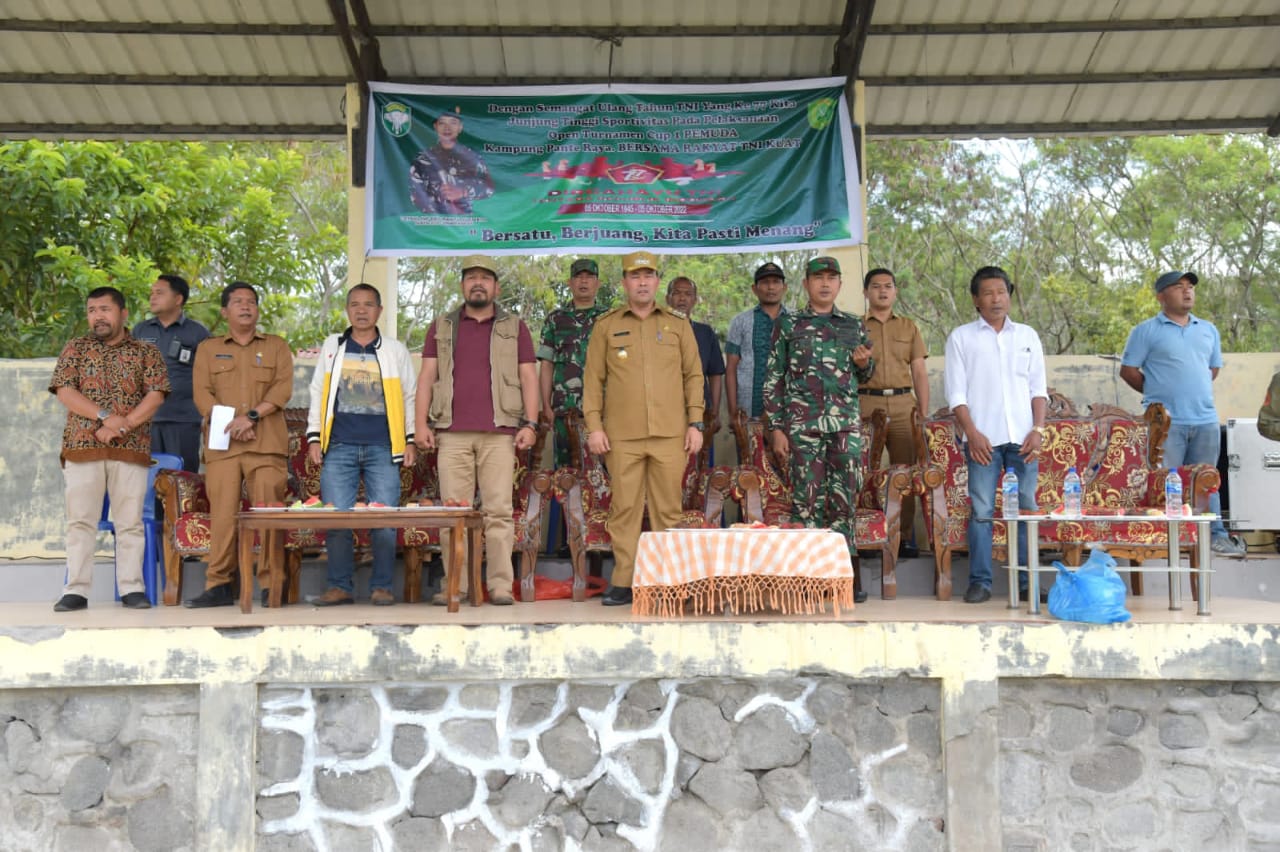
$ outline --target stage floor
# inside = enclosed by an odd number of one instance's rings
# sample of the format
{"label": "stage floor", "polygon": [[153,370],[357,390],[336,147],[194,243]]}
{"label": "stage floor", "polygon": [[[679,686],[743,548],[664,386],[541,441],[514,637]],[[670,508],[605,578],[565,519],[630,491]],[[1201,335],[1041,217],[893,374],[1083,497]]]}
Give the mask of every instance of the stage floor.
{"label": "stage floor", "polygon": [[[242,614],[237,606],[202,610],[160,606],[144,611],[126,610],[111,599],[112,563],[98,563],[88,610],[72,613],[53,613],[52,605],[59,595],[63,563],[50,560],[37,563],[0,564],[0,598],[0,626],[110,628],[207,626],[216,627],[353,625],[496,625],[661,623],[670,619],[634,615],[628,607],[603,607],[597,597],[579,605],[567,600],[545,600],[506,607],[463,605],[457,615],[426,603],[374,607],[366,601],[367,566],[357,571],[358,604],[321,608],[300,602],[270,611],[256,605],[252,614]],[[1008,608],[1004,572],[997,571],[992,600],[974,606],[961,601],[968,572],[963,556],[953,563],[954,598],[948,602],[938,602],[929,595],[933,569],[930,556],[899,562],[899,597],[891,601],[879,600],[879,560],[863,560],[864,580],[872,598],[839,615],[789,615],[771,611],[748,614],[685,615],[680,621],[759,623],[800,622],[1057,623],[1042,604],[1040,615],[1029,615],[1025,601],[1016,611]],[[1146,594],[1126,598],[1135,623],[1280,624],[1280,555],[1251,553],[1246,559],[1215,559],[1210,616],[1198,616],[1186,576],[1182,577],[1182,610],[1169,611],[1166,573],[1144,573]],[[303,597],[324,591],[324,559],[304,560]],[[184,596],[198,593],[203,577],[203,563],[187,563]],[[567,563],[552,558],[539,561],[539,572],[560,578],[568,575]],[[1159,561],[1149,561],[1146,567],[1158,569]],[[1053,575],[1045,572],[1041,583],[1047,583]]]}
{"label": "stage floor", "polygon": [[[265,626],[380,625],[415,626],[439,624],[458,625],[600,624],[659,623],[674,620],[633,615],[627,607],[603,607],[596,598],[579,604],[564,600],[541,601],[507,607],[465,605],[452,616],[445,608],[422,604],[375,607],[365,602],[321,609],[308,604],[293,604],[275,610],[256,607],[253,613],[243,615],[236,606],[201,610],[162,606],[147,611],[128,610],[111,601],[91,601],[88,610],[72,613],[53,613],[50,602],[0,603],[0,624],[6,627],[111,628],[160,628],[193,627],[237,628]],[[881,622],[970,623],[1059,623],[1043,607],[1040,615],[1029,614],[1024,603],[1017,611],[1008,609],[1007,601],[994,599],[974,606],[958,600],[943,602],[917,596],[888,601],[873,598],[838,616],[788,615],[770,611],[748,614],[688,615],[674,621],[763,623],[768,622],[825,622],[864,623]],[[1263,624],[1280,623],[1280,603],[1214,596],[1210,616],[1197,616],[1195,604],[1185,593],[1181,611],[1169,611],[1167,594],[1129,597],[1127,603],[1135,623]]]}

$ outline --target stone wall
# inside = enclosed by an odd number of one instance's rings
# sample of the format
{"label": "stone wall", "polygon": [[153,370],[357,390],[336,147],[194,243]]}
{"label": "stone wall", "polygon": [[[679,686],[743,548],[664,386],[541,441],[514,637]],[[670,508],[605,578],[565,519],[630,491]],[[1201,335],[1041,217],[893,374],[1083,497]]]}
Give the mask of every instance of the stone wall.
{"label": "stone wall", "polygon": [[198,691],[189,687],[155,687],[151,688],[24,690],[0,691],[0,850],[22,852],[53,849],[72,850],[157,852],[195,849],[194,810]]}
{"label": "stone wall", "polygon": [[1010,681],[1001,684],[1000,709],[1002,816],[1005,852],[1066,849],[1077,852],[1125,849],[1280,850],[1280,691],[1275,684],[1237,683]]}
{"label": "stone wall", "polygon": [[468,684],[458,683],[362,688],[273,688],[264,691],[259,741],[258,848],[264,850],[512,849],[558,850],[749,849],[754,852],[851,849],[939,850],[945,847],[938,683],[920,679],[856,682],[835,678],[792,679]]}

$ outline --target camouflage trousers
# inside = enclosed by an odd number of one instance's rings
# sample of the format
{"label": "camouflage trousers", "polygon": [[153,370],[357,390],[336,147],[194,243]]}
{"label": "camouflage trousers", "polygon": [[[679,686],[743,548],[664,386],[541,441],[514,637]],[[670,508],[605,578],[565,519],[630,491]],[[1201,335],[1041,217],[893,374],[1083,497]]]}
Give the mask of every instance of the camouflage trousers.
{"label": "camouflage trousers", "polygon": [[793,492],[792,507],[792,521],[813,528],[829,528],[843,535],[851,553],[856,553],[855,524],[856,499],[864,480],[861,465],[861,435],[854,432],[834,432],[830,433],[799,433],[790,436],[791,446],[790,473]]}
{"label": "camouflage trousers", "polygon": [[568,430],[568,426],[563,417],[557,414],[554,420],[552,432],[553,464],[555,469],[577,466],[576,461],[571,456]]}

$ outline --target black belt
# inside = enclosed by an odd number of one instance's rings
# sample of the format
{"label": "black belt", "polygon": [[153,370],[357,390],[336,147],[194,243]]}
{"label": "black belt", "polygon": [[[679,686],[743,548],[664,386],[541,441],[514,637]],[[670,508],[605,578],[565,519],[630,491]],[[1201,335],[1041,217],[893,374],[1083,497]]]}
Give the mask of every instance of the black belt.
{"label": "black belt", "polygon": [[861,395],[868,395],[890,397],[912,392],[912,387],[904,387],[900,388],[877,389],[867,388],[859,388],[857,392]]}

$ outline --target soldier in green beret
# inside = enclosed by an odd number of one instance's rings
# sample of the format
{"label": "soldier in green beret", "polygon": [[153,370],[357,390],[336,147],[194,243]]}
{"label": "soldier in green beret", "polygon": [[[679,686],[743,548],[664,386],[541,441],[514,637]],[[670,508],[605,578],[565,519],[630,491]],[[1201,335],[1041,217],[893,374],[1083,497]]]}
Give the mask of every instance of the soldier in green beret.
{"label": "soldier in green beret", "polygon": [[[844,535],[851,554],[856,555],[855,518],[856,496],[862,485],[861,454],[861,428],[858,385],[871,379],[874,369],[869,337],[861,319],[834,306],[842,282],[837,259],[823,256],[808,261],[804,285],[810,301],[804,310],[781,316],[775,329],[764,384],[764,415],[775,456],[790,459],[793,521],[815,528],[830,528]],[[857,603],[867,599],[860,587],[854,589]]]}

